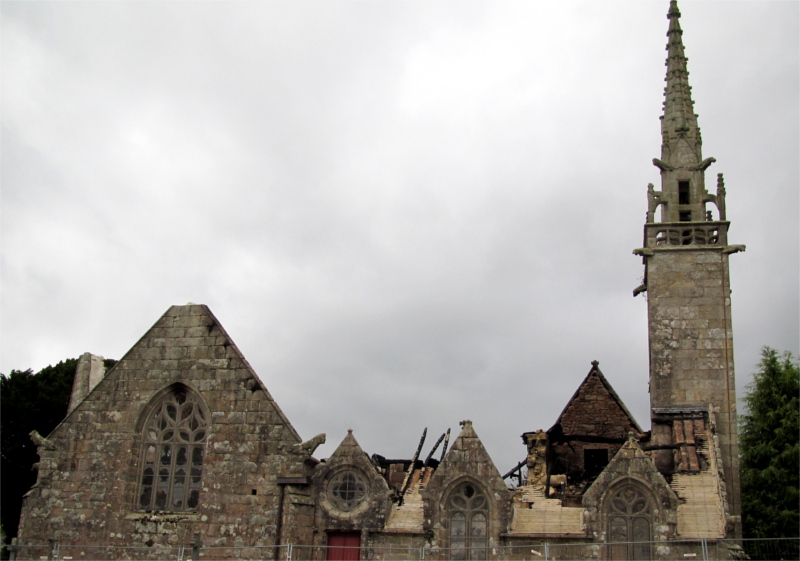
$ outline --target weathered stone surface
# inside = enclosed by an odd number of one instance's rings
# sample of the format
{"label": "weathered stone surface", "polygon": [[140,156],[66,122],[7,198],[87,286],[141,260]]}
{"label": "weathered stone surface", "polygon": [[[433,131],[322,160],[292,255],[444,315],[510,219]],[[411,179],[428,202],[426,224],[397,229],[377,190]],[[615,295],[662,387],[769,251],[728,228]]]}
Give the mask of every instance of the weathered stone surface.
{"label": "weathered stone surface", "polygon": [[421,494],[424,504],[425,530],[432,532],[431,546],[437,548],[447,548],[450,542],[448,533],[450,526],[446,505],[451,493],[462,483],[469,482],[485,495],[490,504],[489,510],[492,514],[487,526],[488,546],[492,547],[501,544],[501,535],[509,532],[511,519],[511,494],[475,431],[471,421],[463,421],[463,428],[440,465]]}
{"label": "weathered stone surface", "polygon": [[[378,474],[374,465],[353,436],[352,431],[348,431],[347,435],[326,463],[318,465],[312,477],[315,489],[315,498],[317,507],[316,518],[316,526],[337,531],[359,531],[364,528],[374,531],[382,529],[389,512],[391,504],[391,491],[385,479]],[[349,502],[336,496],[340,494],[336,482],[341,482],[343,492],[347,494],[350,480],[355,485],[354,498]],[[343,477],[353,478],[345,481]]]}
{"label": "weathered stone surface", "polygon": [[94,355],[87,352],[79,357],[69,403],[68,409],[68,413],[72,412],[75,408],[103,378],[105,374],[105,368],[102,356]]}
{"label": "weathered stone surface", "polygon": [[[650,382],[651,404],[654,409],[681,407],[705,409],[711,405],[716,416],[722,466],[730,499],[730,516],[737,517],[739,511],[738,448],[732,330],[728,265],[728,255],[717,245],[676,250],[664,249],[647,258],[647,282],[650,341]],[[660,434],[654,430],[654,444],[667,445],[672,443],[669,433]]]}
{"label": "weathered stone surface", "polygon": [[[100,357],[82,356],[67,419],[47,438],[32,434],[40,454],[38,483],[26,496],[20,531],[21,558],[52,558],[48,539],[58,543],[62,557],[115,559],[188,558],[186,549],[199,537],[207,559],[286,558],[288,544],[296,544],[294,559],[327,559],[326,547],[340,538],[357,545],[361,559],[444,559],[475,557],[463,549],[479,543],[482,558],[531,559],[546,538],[552,558],[609,558],[622,546],[621,558],[678,558],[685,552],[666,540],[738,536],[738,463],[728,256],[745,248],[728,245],[724,181],[718,176],[716,195],[706,191],[704,172],[715,160],[702,157],[699,129],[690,93],[676,2],[669,10],[668,72],[662,129],[662,153],[653,162],[661,171],[661,191],[649,184],[645,246],[634,251],[646,264],[645,280],[633,294],[648,293],[652,434],[643,433],[595,364],[550,431],[526,432],[528,480],[511,493],[468,420],[442,462],[368,457],[350,432],[327,463],[310,457],[320,436],[303,443],[229,336],[205,305],[172,306],[106,376],[94,366]],[[200,486],[196,507],[173,511],[152,509],[159,480],[181,489],[177,470],[162,479],[161,468],[178,466],[182,449],[185,454],[182,467],[202,449],[202,476],[184,480]],[[646,553],[606,541],[658,542]],[[579,550],[569,548],[578,540],[592,542]]]}
{"label": "weathered stone surface", "polygon": [[641,489],[644,496],[650,503],[650,514],[653,525],[654,541],[673,539],[676,534],[678,498],[635,440],[631,437],[613,458],[606,468],[586,492],[583,497],[584,519],[587,533],[594,541],[603,542],[607,541],[608,526],[606,512],[609,507],[608,502],[603,499],[614,491],[615,487],[623,485],[633,485]]}
{"label": "weathered stone surface", "polygon": [[[279,489],[275,481],[287,459],[287,449],[301,440],[253,371],[246,364],[241,354],[205,305],[173,306],[71,412],[51,436],[54,449],[40,448],[39,481],[27,495],[19,533],[20,540],[57,540],[64,546],[74,543],[107,544],[117,536],[129,536],[130,545],[142,545],[147,549],[176,544],[188,546],[195,532],[214,536],[218,529],[208,519],[235,518],[235,535],[248,545],[274,545]],[[178,381],[199,395],[210,412],[199,505],[195,511],[171,512],[145,512],[136,508],[141,479],[142,416],[150,403]],[[269,522],[254,524],[244,515],[259,511]],[[185,352],[199,357],[216,356],[228,358],[172,360],[162,358],[187,356]],[[210,345],[203,335],[212,330],[219,334]],[[213,378],[198,377],[198,373],[212,369]],[[244,411],[251,411],[250,423],[244,423]],[[233,545],[233,534],[227,534],[225,545]],[[156,360],[145,368],[144,361]]]}

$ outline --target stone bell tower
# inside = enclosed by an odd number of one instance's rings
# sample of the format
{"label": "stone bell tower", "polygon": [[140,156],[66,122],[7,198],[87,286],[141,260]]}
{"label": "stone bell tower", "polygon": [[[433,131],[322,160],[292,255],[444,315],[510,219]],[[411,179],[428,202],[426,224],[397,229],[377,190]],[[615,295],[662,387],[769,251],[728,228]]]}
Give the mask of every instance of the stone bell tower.
{"label": "stone bell tower", "polygon": [[727,239],[729,226],[725,206],[725,189],[722,174],[717,175],[716,194],[709,194],[705,184],[705,172],[715,161],[714,157],[703,159],[701,135],[693,105],[676,0],[671,0],[669,14],[664,111],[661,121],[662,138],[661,157],[653,160],[661,175],[661,190],[648,185],[648,205],[643,247],[633,251],[644,258],[645,282],[634,291],[634,296],[646,291],[648,308],[651,415],[653,426],[654,460],[659,470],[666,474],[689,469],[680,462],[681,447],[692,441],[698,426],[715,426],[724,486],[727,534],[741,537],[736,399],[734,372],[728,255],[744,250],[744,246],[730,246]]}

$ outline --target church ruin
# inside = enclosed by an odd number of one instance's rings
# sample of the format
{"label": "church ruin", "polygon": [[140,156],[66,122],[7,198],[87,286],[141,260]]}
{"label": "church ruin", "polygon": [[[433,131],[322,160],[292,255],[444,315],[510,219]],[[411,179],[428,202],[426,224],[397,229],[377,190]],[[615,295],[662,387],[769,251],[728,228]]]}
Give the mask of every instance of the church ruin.
{"label": "church ruin", "polygon": [[188,559],[192,544],[209,559],[420,559],[420,552],[433,559],[531,559],[541,555],[541,545],[581,545],[581,559],[679,559],[687,550],[683,542],[741,538],[736,413],[728,258],[745,247],[728,243],[724,180],[719,173],[714,195],[707,190],[704,174],[715,159],[702,157],[699,125],[693,108],[677,4],[672,0],[668,14],[667,71],[660,157],[653,160],[661,175],[660,189],[648,185],[643,246],[633,251],[644,260],[645,281],[633,294],[647,293],[652,431],[643,431],[595,363],[551,427],[522,434],[528,458],[506,474],[500,474],[470,421],[463,421],[458,435],[447,434],[409,459],[389,459],[362,449],[350,431],[329,459],[319,460],[312,455],[326,435],[303,441],[208,306],[191,304],[171,307],[108,373],[91,354],[81,358],[67,418],[46,438],[34,435],[39,450],[38,481],[25,497],[16,552],[18,558],[39,558],[60,547],[62,559],[151,559],[175,547]]}

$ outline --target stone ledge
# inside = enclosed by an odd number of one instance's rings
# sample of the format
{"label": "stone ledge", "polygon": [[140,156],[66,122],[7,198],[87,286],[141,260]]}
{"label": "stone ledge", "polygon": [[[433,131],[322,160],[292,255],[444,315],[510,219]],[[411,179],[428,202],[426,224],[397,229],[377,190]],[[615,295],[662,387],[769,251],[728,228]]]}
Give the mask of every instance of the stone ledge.
{"label": "stone ledge", "polygon": [[159,511],[157,512],[134,512],[128,513],[125,517],[126,520],[136,520],[150,522],[180,522],[184,521],[195,522],[202,520],[200,514],[195,512],[189,513],[183,513],[164,511]]}

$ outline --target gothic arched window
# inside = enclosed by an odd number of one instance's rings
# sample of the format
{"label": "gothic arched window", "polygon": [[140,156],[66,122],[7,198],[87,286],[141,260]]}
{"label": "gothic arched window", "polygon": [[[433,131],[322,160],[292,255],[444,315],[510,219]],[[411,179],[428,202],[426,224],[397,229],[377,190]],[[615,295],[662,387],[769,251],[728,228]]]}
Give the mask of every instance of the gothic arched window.
{"label": "gothic arched window", "polygon": [[606,502],[606,517],[608,528],[609,557],[613,560],[651,560],[652,525],[653,520],[651,502],[645,494],[638,486],[630,484],[623,484],[612,491]]}
{"label": "gothic arched window", "polygon": [[138,507],[145,510],[189,511],[196,510],[198,506],[207,427],[207,415],[198,398],[184,387],[178,387],[167,393],[150,411],[143,426],[140,487]]}
{"label": "gothic arched window", "polygon": [[488,502],[486,496],[472,483],[467,482],[459,485],[451,494],[447,502],[447,507],[449,520],[450,560],[487,560],[488,536]]}

